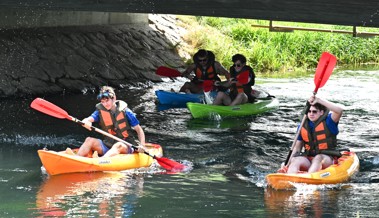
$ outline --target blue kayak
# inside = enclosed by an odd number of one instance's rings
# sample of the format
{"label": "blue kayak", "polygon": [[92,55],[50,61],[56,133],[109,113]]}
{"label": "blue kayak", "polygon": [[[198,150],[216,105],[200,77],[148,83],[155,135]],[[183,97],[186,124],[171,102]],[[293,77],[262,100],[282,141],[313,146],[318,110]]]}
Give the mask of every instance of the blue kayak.
{"label": "blue kayak", "polygon": [[183,106],[185,107],[187,102],[203,103],[204,101],[204,95],[202,94],[193,94],[179,93],[167,91],[160,90],[156,90],[155,93],[157,96],[158,100],[160,104],[168,105]]}

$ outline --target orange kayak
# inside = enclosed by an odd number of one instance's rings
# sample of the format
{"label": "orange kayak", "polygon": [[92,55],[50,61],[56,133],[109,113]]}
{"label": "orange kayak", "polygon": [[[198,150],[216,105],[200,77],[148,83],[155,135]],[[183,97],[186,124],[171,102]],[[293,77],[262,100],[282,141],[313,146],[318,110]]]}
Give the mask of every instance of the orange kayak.
{"label": "orange kayak", "polygon": [[[145,167],[149,167],[153,163],[154,159],[147,155],[142,153],[124,154],[120,154],[115,156],[109,157],[91,158],[93,157],[83,157],[71,154],[69,154],[64,151],[57,152],[55,151],[45,150],[41,149],[43,150],[38,150],[38,154],[43,165],[49,175],[54,175],[68,173],[86,172],[107,171],[119,171],[138,168]],[[147,152],[158,157],[162,157],[163,153],[161,146],[157,144],[147,144]]]}
{"label": "orange kayak", "polygon": [[351,176],[359,170],[359,160],[357,156],[354,152],[348,152],[344,151],[339,159],[337,163],[317,172],[312,173],[300,172],[296,174],[276,173],[266,175],[267,186],[278,190],[285,189],[289,189],[294,188],[294,183],[301,183],[318,185],[323,184],[334,184],[341,183],[345,182],[349,180]]}

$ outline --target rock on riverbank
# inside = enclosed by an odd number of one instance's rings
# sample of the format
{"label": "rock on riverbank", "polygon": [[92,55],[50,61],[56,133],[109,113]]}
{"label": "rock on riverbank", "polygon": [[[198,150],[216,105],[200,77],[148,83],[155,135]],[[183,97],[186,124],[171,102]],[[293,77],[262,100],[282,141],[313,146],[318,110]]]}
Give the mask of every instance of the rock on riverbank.
{"label": "rock on riverbank", "polygon": [[47,94],[56,94],[64,92],[83,92],[83,90],[95,89],[105,84],[117,87],[123,84],[138,82],[151,81],[158,82],[162,79],[154,74],[158,66],[164,65],[176,68],[184,68],[184,62],[176,50],[176,45],[183,42],[181,37],[186,31],[174,24],[179,21],[174,16],[166,15],[149,15],[149,25],[133,25],[72,27],[17,29],[0,30],[0,98]]}

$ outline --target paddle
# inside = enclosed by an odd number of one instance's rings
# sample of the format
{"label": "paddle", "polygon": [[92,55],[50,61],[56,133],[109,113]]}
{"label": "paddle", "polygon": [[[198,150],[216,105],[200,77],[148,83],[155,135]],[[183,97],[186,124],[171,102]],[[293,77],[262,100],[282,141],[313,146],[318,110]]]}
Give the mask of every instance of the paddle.
{"label": "paddle", "polygon": [[204,80],[202,86],[203,84],[203,90],[205,99],[205,103],[208,104],[213,104],[213,100],[211,96],[210,97],[210,92],[213,90],[214,84],[213,85],[214,81],[212,80]]}
{"label": "paddle", "polygon": [[[315,89],[313,92],[313,95],[316,95],[319,88],[323,87],[332,73],[334,68],[337,61],[336,57],[329,53],[325,52],[323,52],[321,56],[317,67],[316,70],[314,79]],[[311,106],[308,102],[307,102],[303,117],[300,125],[298,129],[292,145],[288,155],[285,162],[284,166],[287,166],[298,137],[300,133],[300,131],[306,120],[307,114],[307,112]]]}
{"label": "paddle", "polygon": [[[178,70],[171,68],[163,66],[161,66],[157,68],[156,73],[157,75],[169,77],[180,77],[183,75]],[[245,84],[248,82],[249,78],[249,72],[247,71],[243,73],[237,76],[238,83],[239,81],[241,84]]]}
{"label": "paddle", "polygon": [[[80,120],[69,115],[66,111],[50,102],[40,98],[36,98],[31,104],[32,108],[41,112],[60,119],[67,119],[74,122],[84,125],[84,123]],[[173,171],[178,172],[184,169],[185,166],[179,163],[174,161],[167,158],[163,158],[157,157],[154,155],[149,154],[148,152],[144,151],[143,153],[157,160],[158,163],[164,168],[169,171]],[[115,136],[93,126],[91,126],[91,130],[95,131],[127,145],[132,147],[137,150],[138,148],[135,146]]]}
{"label": "paddle", "polygon": [[182,76],[180,72],[178,70],[163,66],[161,66],[157,68],[156,73],[157,75],[169,77],[178,77]]}

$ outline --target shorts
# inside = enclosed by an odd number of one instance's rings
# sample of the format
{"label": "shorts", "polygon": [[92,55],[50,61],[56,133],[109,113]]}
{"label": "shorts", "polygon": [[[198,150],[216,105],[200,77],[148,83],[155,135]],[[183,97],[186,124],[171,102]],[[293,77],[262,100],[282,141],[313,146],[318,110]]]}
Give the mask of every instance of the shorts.
{"label": "shorts", "polygon": [[[305,157],[306,158],[311,162],[312,162],[312,161],[314,157],[315,156],[308,156],[304,153],[301,153],[297,152],[294,156],[294,157],[301,156]],[[325,155],[331,158],[331,159],[334,164],[338,163],[338,157],[325,154],[323,155]]]}
{"label": "shorts", "polygon": [[[103,155],[109,151],[110,150],[109,146],[108,148],[103,141],[99,139],[100,141],[103,153]],[[127,146],[128,149],[127,154],[131,154],[134,153],[134,150],[131,146]]]}
{"label": "shorts", "polygon": [[111,149],[107,147],[102,140],[99,139],[100,141],[103,153],[103,155]]}

